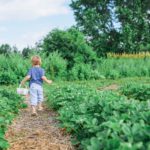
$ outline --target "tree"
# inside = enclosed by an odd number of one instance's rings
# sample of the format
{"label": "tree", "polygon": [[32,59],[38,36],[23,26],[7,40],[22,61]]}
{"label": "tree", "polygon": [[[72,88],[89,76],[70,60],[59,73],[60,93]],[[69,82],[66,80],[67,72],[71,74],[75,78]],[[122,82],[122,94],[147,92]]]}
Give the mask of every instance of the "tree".
{"label": "tree", "polygon": [[115,16],[113,14],[112,8],[114,7],[114,3],[113,0],[72,0],[71,6],[74,11],[74,14],[76,18],[77,23],[77,27],[86,35],[88,40],[91,44],[93,46],[94,50],[96,50],[98,55],[102,55],[106,53],[110,48],[110,47],[114,47],[111,45],[116,44],[109,41],[112,39],[109,37],[109,33],[112,32],[116,32],[114,27],[113,20],[115,20]]}
{"label": "tree", "polygon": [[11,48],[9,44],[2,44],[0,47],[0,54],[9,55],[11,52]]}
{"label": "tree", "polygon": [[12,47],[12,52],[18,54],[16,53],[20,53],[17,47],[15,46]]}
{"label": "tree", "polygon": [[33,53],[34,50],[32,48],[26,47],[24,49],[23,47],[22,53],[23,57],[27,57],[25,58],[29,57],[30,54]]}
{"label": "tree", "polygon": [[77,26],[86,36],[89,42],[96,51],[98,55],[102,55],[108,52],[112,52],[121,53],[125,52],[129,53],[133,53],[139,52],[149,47],[150,37],[150,5],[149,0],[94,0],[72,0],[71,6],[74,12],[75,18],[76,16]]}
{"label": "tree", "polygon": [[56,51],[61,54],[62,57],[68,61],[68,68],[70,68],[75,64],[73,63],[82,62],[87,63],[91,63],[95,61],[97,57],[96,58],[96,53],[94,52],[90,46],[88,46],[84,38],[84,35],[80,32],[74,28],[71,28],[65,31],[57,29],[54,30],[49,33],[43,40],[42,45],[41,43],[42,48],[47,54],[48,55],[51,53]]}
{"label": "tree", "polygon": [[121,29],[120,48],[120,52],[135,53],[142,51],[143,51],[142,47],[147,47],[150,41],[150,25],[149,16],[150,18],[148,11],[150,7],[148,0],[115,0],[115,5],[117,9],[116,10],[116,14],[118,15],[118,19],[121,24]]}

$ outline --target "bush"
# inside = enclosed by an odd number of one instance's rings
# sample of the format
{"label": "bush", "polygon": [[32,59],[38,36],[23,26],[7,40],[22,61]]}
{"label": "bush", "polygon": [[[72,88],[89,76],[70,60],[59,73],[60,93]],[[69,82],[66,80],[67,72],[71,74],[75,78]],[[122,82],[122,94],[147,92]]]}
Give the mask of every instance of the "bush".
{"label": "bush", "polygon": [[57,52],[50,53],[49,57],[45,59],[43,59],[43,65],[46,70],[47,74],[49,73],[51,75],[49,75],[51,79],[66,79],[67,69],[67,61],[61,57],[61,55],[56,51]]}
{"label": "bush", "polygon": [[97,79],[106,78],[100,74],[101,73],[97,71],[99,70],[94,69],[91,64],[77,63],[76,63],[70,71],[69,74],[69,79],[72,80],[84,80]]}
{"label": "bush", "polygon": [[7,85],[15,83],[17,83],[17,76],[13,73],[15,72],[9,71],[5,71],[1,73],[0,76],[0,85]]}
{"label": "bush", "polygon": [[97,57],[95,52],[94,52],[90,46],[88,46],[84,38],[84,35],[76,29],[74,28],[72,28],[65,31],[57,29],[56,29],[51,32],[43,39],[43,43],[41,45],[43,49],[47,54],[48,55],[53,52],[58,51],[64,59],[66,59],[68,63],[68,67],[69,69],[73,67],[75,63],[81,62],[84,63],[88,63],[96,61]]}
{"label": "bush", "polygon": [[24,59],[20,54],[12,54],[10,55],[8,56],[10,57],[5,57],[4,55],[0,55],[0,83],[1,85],[5,84],[9,85],[7,84],[15,84],[22,80],[22,79],[27,73],[27,71],[31,65],[30,64],[28,59]]}
{"label": "bush", "polygon": [[119,74],[117,70],[113,70],[113,68],[110,72],[109,71],[107,75],[106,73],[106,77],[111,79],[115,79],[119,78],[120,75]]}

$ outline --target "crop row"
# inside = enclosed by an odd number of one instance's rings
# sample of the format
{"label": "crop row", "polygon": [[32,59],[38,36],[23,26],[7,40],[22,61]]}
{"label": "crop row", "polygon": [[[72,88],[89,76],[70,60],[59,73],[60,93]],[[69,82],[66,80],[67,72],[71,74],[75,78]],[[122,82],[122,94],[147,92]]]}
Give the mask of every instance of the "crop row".
{"label": "crop row", "polygon": [[58,120],[59,118],[61,125],[62,129],[63,128],[72,135],[72,142],[78,149],[91,150],[145,150],[150,149],[150,114],[150,110],[148,100],[139,101],[141,100],[128,99],[126,96],[121,95],[118,93],[110,91],[99,91],[83,86],[76,85],[66,86],[58,86],[60,87],[51,88],[48,93],[48,98],[47,102],[48,106],[53,108],[57,110],[59,114]]}

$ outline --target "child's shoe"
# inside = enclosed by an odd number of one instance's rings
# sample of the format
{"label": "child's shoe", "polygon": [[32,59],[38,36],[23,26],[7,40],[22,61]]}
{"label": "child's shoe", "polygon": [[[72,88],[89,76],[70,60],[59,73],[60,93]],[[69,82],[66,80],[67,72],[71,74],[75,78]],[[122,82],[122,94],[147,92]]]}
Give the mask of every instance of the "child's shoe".
{"label": "child's shoe", "polygon": [[41,101],[38,105],[38,111],[42,111],[43,109]]}
{"label": "child's shoe", "polygon": [[31,116],[37,116],[37,112],[32,112]]}
{"label": "child's shoe", "polygon": [[31,115],[33,116],[37,116],[36,107],[34,106],[32,106],[32,114]]}
{"label": "child's shoe", "polygon": [[41,105],[39,108],[38,106],[38,111],[42,111],[43,109],[43,107]]}

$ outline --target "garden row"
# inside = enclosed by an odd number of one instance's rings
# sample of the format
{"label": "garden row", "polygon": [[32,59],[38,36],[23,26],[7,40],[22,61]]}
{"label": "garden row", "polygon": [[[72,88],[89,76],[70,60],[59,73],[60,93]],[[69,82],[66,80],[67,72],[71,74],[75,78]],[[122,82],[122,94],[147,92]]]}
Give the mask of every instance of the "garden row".
{"label": "garden row", "polygon": [[[62,58],[60,54],[56,52],[54,52],[47,56],[45,54],[41,54],[42,60],[43,60],[42,65],[46,72],[47,77],[54,80],[87,80],[96,79],[94,80],[106,78],[107,79],[116,79],[126,77],[149,77],[150,75],[150,60],[149,58],[141,59],[143,58],[135,59],[128,59],[128,60],[124,58],[112,58],[104,59],[100,58],[96,63],[96,61],[92,63],[90,62],[84,63],[81,61],[77,62],[72,65],[66,60]],[[29,58],[24,58],[18,54],[14,54],[16,55],[10,55],[9,57],[3,56],[5,55],[0,55],[0,85],[4,85],[13,84],[19,83],[22,79],[27,73],[28,69],[31,67],[31,63]]]}
{"label": "garden row", "polygon": [[23,99],[12,91],[8,91],[10,90],[9,88],[5,89],[4,90],[2,86],[0,89],[0,150],[2,150],[8,148],[9,144],[5,138],[5,133],[7,129],[8,125],[10,125],[15,116],[18,114],[19,110],[19,108],[20,108],[24,107],[23,103]]}
{"label": "garden row", "polygon": [[131,83],[131,84],[123,87],[118,91],[114,92],[110,91],[101,91],[93,89],[92,88],[80,85],[64,85],[52,87],[49,89],[47,89],[48,95],[47,105],[58,111],[59,115],[58,119],[60,120],[60,126],[72,135],[72,142],[78,149],[91,150],[146,150],[150,149],[150,111],[150,86],[145,84],[141,85]]}

